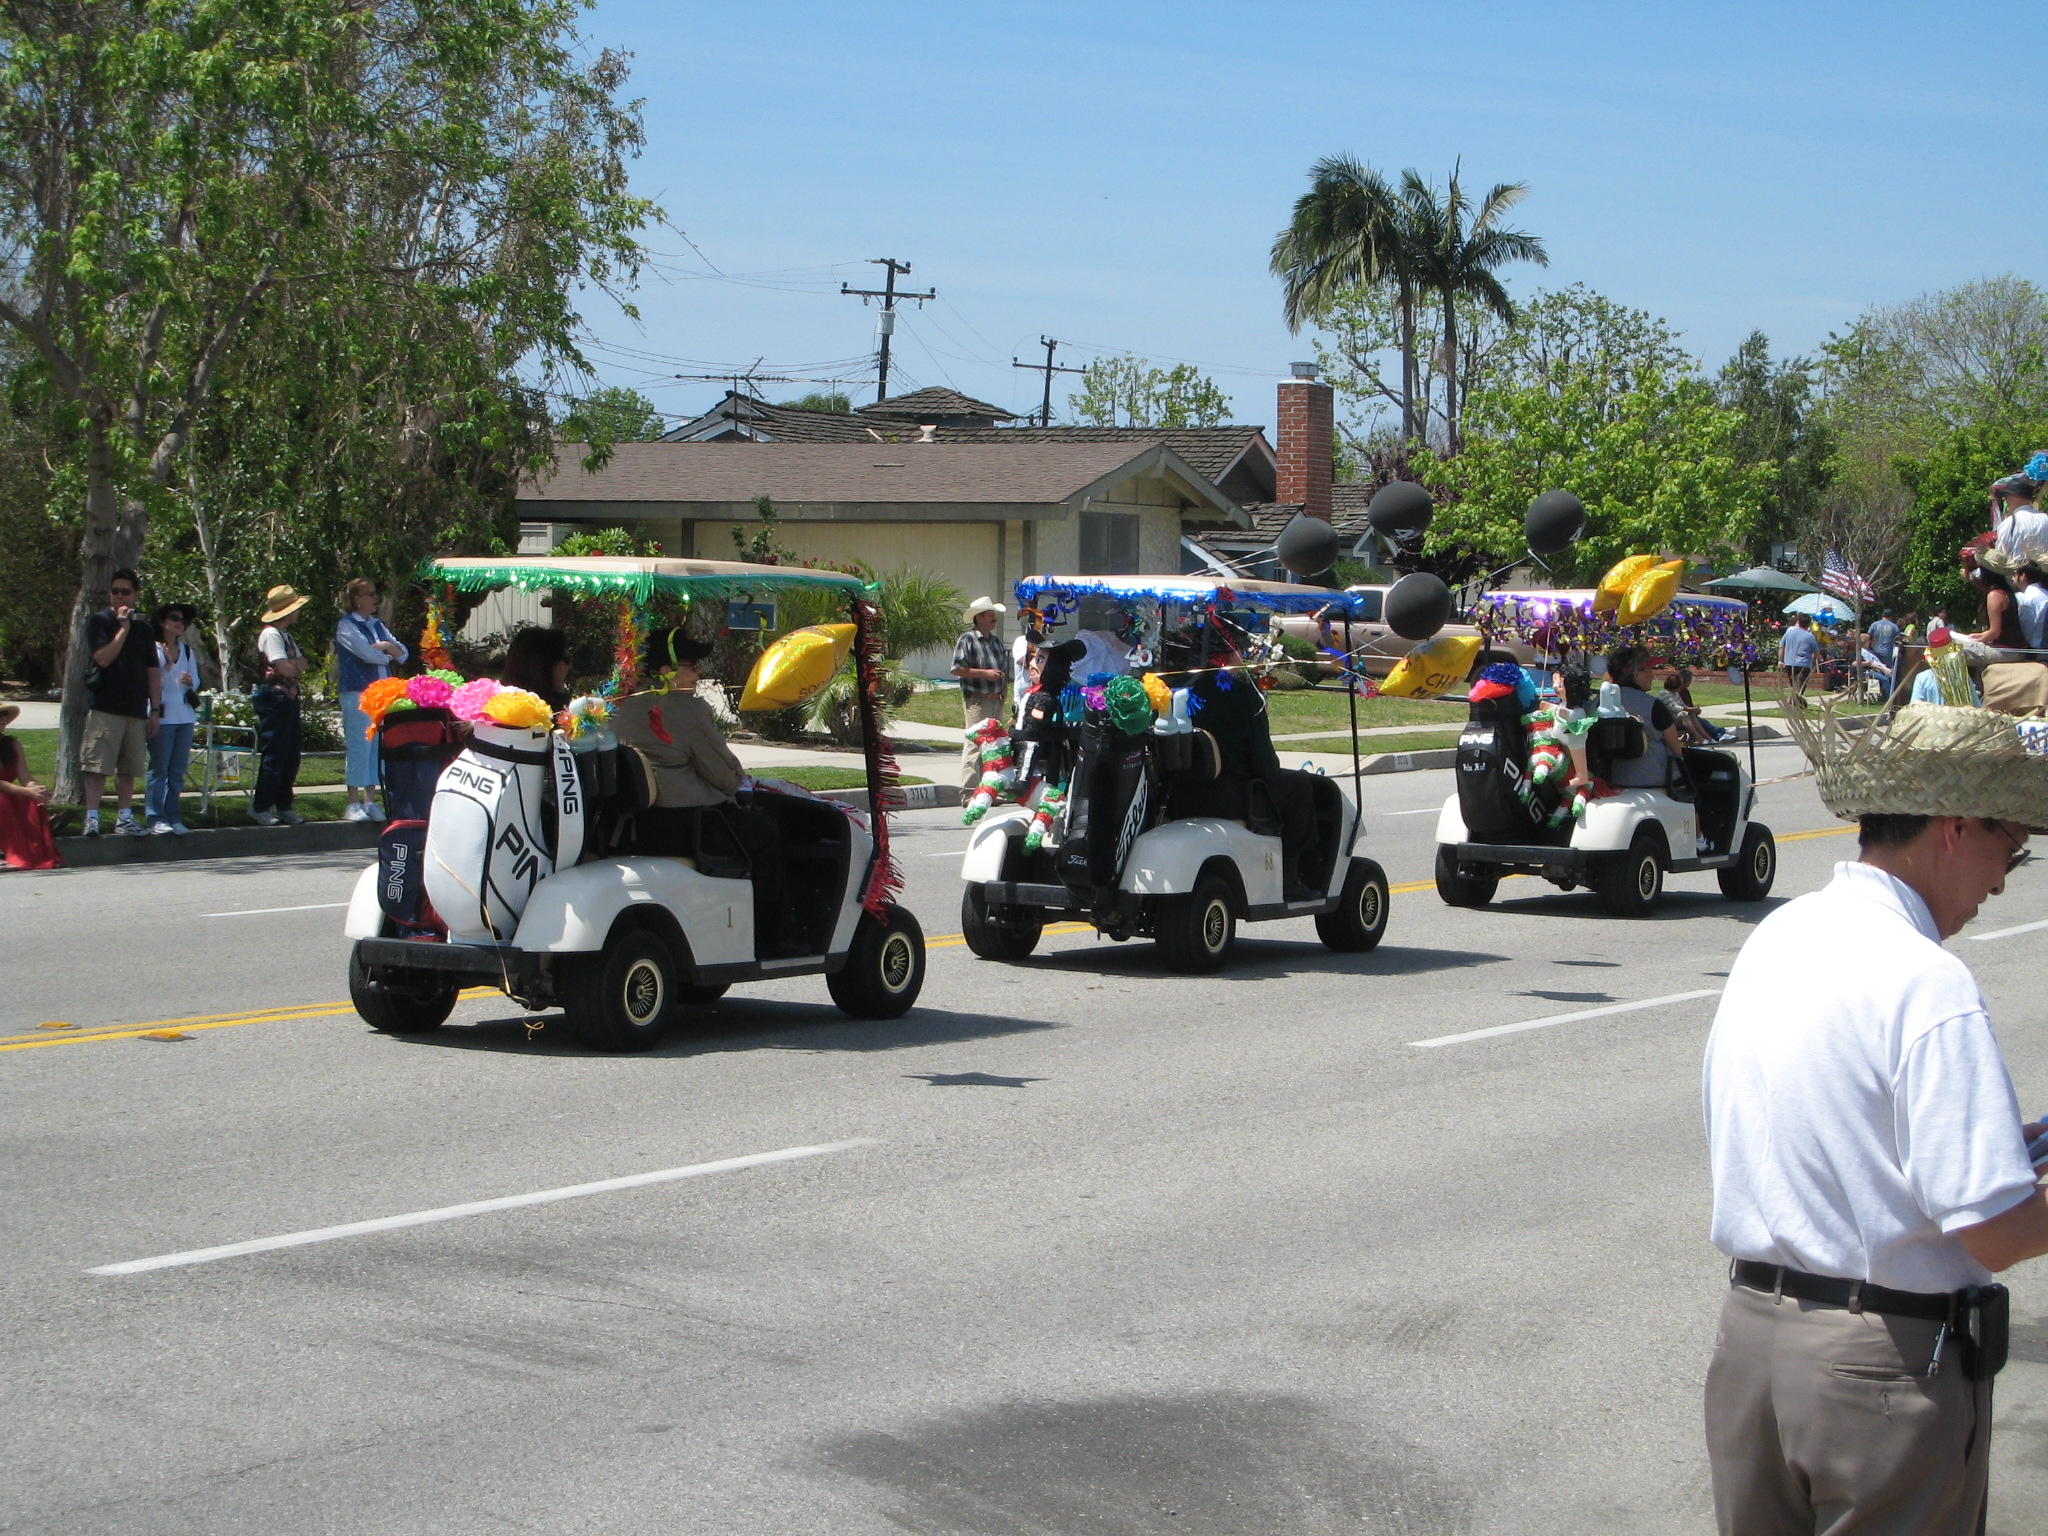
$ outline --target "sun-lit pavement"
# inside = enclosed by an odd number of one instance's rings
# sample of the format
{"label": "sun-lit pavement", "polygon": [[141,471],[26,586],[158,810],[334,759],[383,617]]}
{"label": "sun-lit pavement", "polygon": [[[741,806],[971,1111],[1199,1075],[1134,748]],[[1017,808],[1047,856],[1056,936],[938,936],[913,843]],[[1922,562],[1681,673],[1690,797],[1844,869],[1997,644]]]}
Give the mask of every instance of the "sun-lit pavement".
{"label": "sun-lit pavement", "polygon": [[[736,991],[656,1054],[597,1058],[495,993],[472,996],[436,1036],[374,1036],[346,1009],[340,915],[358,861],[323,857],[0,877],[0,1286],[1,1530],[43,1532],[1044,1532],[1703,1532],[1710,1529],[1697,1400],[1724,1271],[1708,1244],[1697,1066],[1719,979],[1757,912],[1724,902],[1710,877],[1676,877],[1659,918],[1628,924],[1533,880],[1507,882],[1493,910],[1446,910],[1427,886],[1433,811],[1447,773],[1368,780],[1369,847],[1397,886],[1389,940],[1372,956],[1331,955],[1305,922],[1247,928],[1235,967],[1213,980],[1165,976],[1146,945],[1063,931],[1020,967],[978,962],[958,944],[957,812],[903,817],[907,898],[934,942],[923,1006],[893,1025],[845,1021],[815,978]],[[1956,945],[1982,976],[2027,1110],[2048,1109],[2048,1036],[2037,1001],[2048,879],[2029,867]],[[2031,1530],[2048,1482],[2048,1282],[2017,1276],[2014,1364],[2000,1381],[1993,1530]],[[1811,890],[1852,847],[1801,779],[1763,789],[1761,816],[1783,835],[1781,894]],[[285,1237],[298,1245],[113,1275],[87,1271]],[[1424,1043],[1535,1019],[1541,1027],[1449,1044]],[[1797,767],[1783,746],[1761,751],[1765,778]]]}

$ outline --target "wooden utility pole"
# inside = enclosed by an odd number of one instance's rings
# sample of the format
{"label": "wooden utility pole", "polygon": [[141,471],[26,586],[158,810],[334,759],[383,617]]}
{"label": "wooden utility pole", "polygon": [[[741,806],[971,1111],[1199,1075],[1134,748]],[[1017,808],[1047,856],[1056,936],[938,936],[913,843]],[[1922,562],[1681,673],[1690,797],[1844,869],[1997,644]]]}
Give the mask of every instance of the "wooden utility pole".
{"label": "wooden utility pole", "polygon": [[884,290],[855,290],[843,282],[842,295],[862,296],[865,305],[868,299],[881,299],[883,303],[879,324],[880,341],[877,404],[887,399],[891,342],[895,326],[895,306],[898,299],[915,300],[920,306],[927,300],[936,298],[935,290],[922,293],[896,293],[895,282],[898,275],[909,275],[912,269],[909,263],[900,263],[891,258],[873,258],[869,263],[886,266],[887,274]]}
{"label": "wooden utility pole", "polygon": [[1083,374],[1086,370],[1082,368],[1062,367],[1055,366],[1054,361],[1055,350],[1059,344],[1056,340],[1041,336],[1040,343],[1046,350],[1046,361],[1042,364],[1025,364],[1013,357],[1013,367],[1044,373],[1044,390],[1042,407],[1039,416],[1039,426],[1050,427],[1051,407],[1050,398],[1054,375],[1058,373]]}

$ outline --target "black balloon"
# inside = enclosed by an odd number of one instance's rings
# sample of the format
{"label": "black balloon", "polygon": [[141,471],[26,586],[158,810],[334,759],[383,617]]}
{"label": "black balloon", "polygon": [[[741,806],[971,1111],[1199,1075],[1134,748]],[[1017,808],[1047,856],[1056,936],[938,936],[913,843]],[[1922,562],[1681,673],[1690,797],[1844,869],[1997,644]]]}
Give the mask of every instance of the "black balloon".
{"label": "black balloon", "polygon": [[1452,595],[1444,582],[1436,576],[1425,572],[1412,572],[1400,578],[1387,592],[1383,606],[1383,620],[1399,637],[1421,642],[1436,634],[1451,617],[1453,605]]}
{"label": "black balloon", "polygon": [[1582,502],[1571,492],[1551,489],[1532,501],[1525,518],[1525,533],[1528,550],[1539,556],[1555,554],[1567,549],[1584,531],[1586,515]]}
{"label": "black balloon", "polygon": [[1416,533],[1426,530],[1433,516],[1434,504],[1428,490],[1418,482],[1392,481],[1376,493],[1369,503],[1367,519],[1375,531],[1389,536]]}
{"label": "black balloon", "polygon": [[1339,556],[1340,540],[1332,524],[1325,519],[1298,514],[1281,533],[1275,544],[1275,552],[1282,565],[1295,576],[1304,578],[1316,576],[1331,569]]}

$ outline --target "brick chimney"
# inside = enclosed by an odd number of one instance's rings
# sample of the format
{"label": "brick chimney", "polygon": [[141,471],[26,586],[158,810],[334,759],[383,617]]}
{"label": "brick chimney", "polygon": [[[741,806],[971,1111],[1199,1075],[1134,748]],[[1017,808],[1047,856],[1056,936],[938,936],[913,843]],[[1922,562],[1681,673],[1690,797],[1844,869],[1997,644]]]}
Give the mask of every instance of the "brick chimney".
{"label": "brick chimney", "polygon": [[1292,377],[1279,381],[1276,456],[1276,501],[1283,504],[1300,503],[1305,514],[1329,521],[1332,515],[1334,400],[1332,387],[1319,380],[1315,363],[1292,363]]}

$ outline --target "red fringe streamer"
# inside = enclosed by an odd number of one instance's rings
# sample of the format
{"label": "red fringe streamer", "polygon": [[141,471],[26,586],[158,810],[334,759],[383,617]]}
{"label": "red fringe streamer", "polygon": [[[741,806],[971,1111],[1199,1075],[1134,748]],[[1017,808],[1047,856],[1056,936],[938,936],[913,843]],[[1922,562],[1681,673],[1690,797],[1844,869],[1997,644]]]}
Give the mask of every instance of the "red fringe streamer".
{"label": "red fringe streamer", "polygon": [[856,630],[854,655],[864,759],[871,791],[870,819],[875,844],[874,856],[862,896],[862,906],[884,924],[904,881],[890,848],[890,814],[901,806],[899,766],[891,743],[881,732],[882,642],[879,609],[863,598],[852,601]]}

